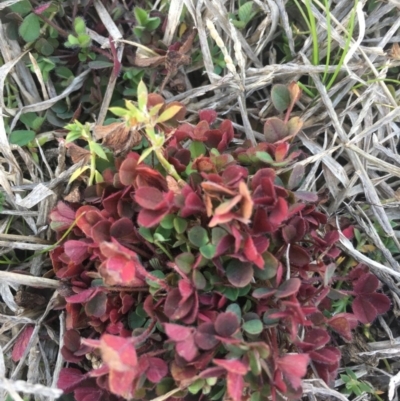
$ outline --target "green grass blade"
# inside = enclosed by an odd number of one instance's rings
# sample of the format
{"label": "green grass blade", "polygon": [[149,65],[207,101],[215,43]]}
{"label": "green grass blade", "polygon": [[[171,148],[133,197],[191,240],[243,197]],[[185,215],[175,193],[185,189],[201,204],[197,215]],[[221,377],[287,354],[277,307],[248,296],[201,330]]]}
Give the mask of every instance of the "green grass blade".
{"label": "green grass blade", "polygon": [[[379,82],[383,82],[394,83],[400,86],[400,80],[393,79],[387,78],[375,78],[377,79],[373,79],[365,81],[367,84]],[[352,89],[357,89],[365,85],[363,83],[359,83],[352,87]]]}
{"label": "green grass blade", "polygon": [[301,6],[298,2],[297,0],[294,0],[294,2],[296,5],[304,20],[310,32],[311,32],[311,28],[310,23],[307,17],[307,16]]}
{"label": "green grass blade", "polygon": [[310,98],[314,99],[315,95],[309,88],[300,82],[297,82],[297,83],[303,92],[307,94]]}
{"label": "green grass blade", "polygon": [[350,18],[349,25],[348,36],[347,36],[344,48],[342,52],[340,60],[336,68],[334,73],[331,78],[326,88],[328,90],[332,87],[342,66],[350,45],[353,34],[355,22],[356,9],[358,2],[359,1],[355,1],[355,4],[352,10]]}
{"label": "green grass blade", "polygon": [[313,65],[318,65],[319,63],[319,55],[318,42],[318,38],[315,19],[313,12],[312,14],[311,5],[311,0],[306,0],[305,3],[307,9],[310,26],[310,30],[312,38],[313,45],[313,49],[312,60]]}
{"label": "green grass blade", "polygon": [[329,6],[329,0],[324,0],[325,10],[326,15],[327,33],[327,51],[326,58],[325,69],[322,81],[325,83],[327,79],[328,68],[330,64],[331,41],[331,16]]}

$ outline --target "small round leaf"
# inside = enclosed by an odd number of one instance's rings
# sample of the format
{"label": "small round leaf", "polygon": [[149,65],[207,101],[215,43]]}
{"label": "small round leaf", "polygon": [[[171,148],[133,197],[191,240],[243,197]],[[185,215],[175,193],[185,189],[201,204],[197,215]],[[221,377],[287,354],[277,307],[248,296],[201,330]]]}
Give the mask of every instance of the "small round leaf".
{"label": "small round leaf", "polygon": [[221,291],[228,300],[235,302],[239,296],[239,292],[238,288],[226,287],[224,287]]}
{"label": "small round leaf", "polygon": [[299,278],[290,278],[281,284],[277,291],[275,295],[276,298],[285,298],[295,294],[299,291],[301,284],[301,282]]}
{"label": "small round leaf", "polygon": [[239,320],[242,318],[242,314],[240,306],[236,303],[233,303],[228,306],[226,310],[228,312],[232,312],[237,316]]}
{"label": "small round leaf", "polygon": [[160,223],[161,226],[165,229],[172,229],[174,225],[174,221],[175,215],[171,214],[169,214],[165,216]]}
{"label": "small round leaf", "polygon": [[261,333],[263,329],[263,325],[261,321],[258,319],[252,319],[254,320],[250,320],[244,323],[242,327],[245,332],[252,335],[256,335]]}
{"label": "small round leaf", "polygon": [[131,311],[128,315],[128,324],[129,328],[133,330],[139,328],[143,327],[144,323],[146,322],[146,318],[143,317],[138,315],[136,311]]}
{"label": "small round leaf", "polygon": [[221,336],[226,338],[230,337],[238,330],[239,326],[239,320],[236,314],[232,312],[226,312],[218,315],[214,325],[216,332]]}
{"label": "small round leaf", "polygon": [[274,106],[279,112],[282,112],[286,110],[289,106],[291,101],[290,92],[286,86],[282,84],[278,84],[273,86],[271,93],[271,99]]}
{"label": "small round leaf", "polygon": [[182,272],[186,274],[190,273],[191,270],[195,260],[195,257],[190,253],[182,253],[175,258],[175,262],[178,267]]}
{"label": "small round leaf", "polygon": [[173,222],[174,227],[177,233],[180,234],[184,233],[186,231],[187,227],[188,224],[186,219],[180,217],[176,217]]}
{"label": "small round leaf", "polygon": [[206,229],[200,226],[194,226],[194,227],[190,229],[188,233],[188,237],[191,243],[197,247],[199,248],[208,243],[209,241],[208,235]]}
{"label": "small round leaf", "polygon": [[39,17],[32,13],[25,17],[22,23],[19,28],[19,33],[22,38],[27,42],[32,42],[36,40],[39,36],[40,34],[40,26]]}
{"label": "small round leaf", "polygon": [[207,282],[203,274],[198,270],[194,270],[193,273],[193,282],[197,290],[202,290],[206,287],[207,283]]}
{"label": "small round leaf", "polygon": [[289,130],[288,125],[283,122],[283,121],[276,117],[272,117],[267,119],[264,125],[264,133],[267,143],[274,143],[284,138],[289,135]]}
{"label": "small round leaf", "polygon": [[13,144],[21,146],[25,146],[35,138],[35,133],[34,131],[26,130],[15,130],[10,134],[9,139],[10,143]]}
{"label": "small round leaf", "polygon": [[212,259],[213,258],[216,251],[216,246],[212,244],[207,244],[200,247],[200,252],[204,258],[208,259]]}
{"label": "small round leaf", "polygon": [[19,2],[11,5],[10,8],[13,12],[18,14],[22,17],[27,14],[32,10],[32,6],[30,2],[27,0],[23,0]]}
{"label": "small round leaf", "polygon": [[240,288],[245,287],[250,283],[253,278],[253,274],[254,272],[252,267],[250,263],[244,262],[239,261],[241,260],[233,259],[228,264],[226,271],[227,277],[229,282],[236,287]]}

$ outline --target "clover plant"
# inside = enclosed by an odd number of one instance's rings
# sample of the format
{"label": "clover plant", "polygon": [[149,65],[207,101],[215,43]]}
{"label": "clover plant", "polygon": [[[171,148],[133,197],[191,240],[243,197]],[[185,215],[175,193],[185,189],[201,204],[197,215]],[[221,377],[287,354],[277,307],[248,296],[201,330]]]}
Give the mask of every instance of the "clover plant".
{"label": "clover plant", "polygon": [[[184,123],[185,108],[179,103],[167,104],[160,95],[148,94],[143,84],[138,85],[138,102],[126,102],[126,108],[112,108],[112,112],[123,119],[103,136],[103,146],[110,144],[116,155],[114,167],[103,171],[101,182],[85,189],[83,204],[60,202],[50,215],[51,226],[60,238],[73,225],[65,241],[51,252],[54,273],[62,282],[59,292],[65,299],[66,331],[61,352],[69,366],[62,370],[58,384],[65,392],[73,392],[77,401],[96,399],[119,400],[153,400],[159,396],[169,400],[189,400],[192,394],[207,400],[278,399],[282,395],[292,400],[302,396],[302,379],[312,372],[308,364],[329,386],[336,377],[341,357],[338,341],[350,341],[357,324],[370,322],[391,307],[387,296],[379,292],[379,281],[361,264],[340,277],[340,271],[333,268],[341,253],[337,245],[339,234],[319,208],[320,197],[316,194],[298,190],[304,171],[294,166],[305,155],[291,144],[302,125],[300,118],[289,116],[301,94],[295,83],[273,88],[273,102],[281,115],[267,119],[264,129],[266,141],[254,147],[245,141],[241,146],[233,145],[235,131],[229,118],[218,122],[214,110],[201,110],[197,124]],[[338,293],[353,298],[353,303],[340,313],[335,312],[334,302]],[[150,147],[138,153],[130,149],[143,136]],[[339,280],[346,283],[341,288],[333,288]]]}

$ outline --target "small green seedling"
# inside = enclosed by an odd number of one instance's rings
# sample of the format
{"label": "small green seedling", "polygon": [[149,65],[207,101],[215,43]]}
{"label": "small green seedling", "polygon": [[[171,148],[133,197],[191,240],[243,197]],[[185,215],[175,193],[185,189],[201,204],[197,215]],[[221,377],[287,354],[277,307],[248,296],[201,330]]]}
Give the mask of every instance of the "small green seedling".
{"label": "small green seedling", "polygon": [[354,372],[350,368],[345,368],[346,374],[339,375],[345,384],[345,390],[342,392],[348,395],[354,394],[356,396],[360,396],[366,393],[373,394],[375,393],[373,388],[367,383],[359,380]]}
{"label": "small green seedling", "polygon": [[87,32],[86,25],[84,19],[80,17],[76,17],[74,21],[73,26],[74,30],[74,34],[69,34],[67,42],[65,42],[65,46],[70,48],[74,48],[76,47],[81,49],[79,56],[79,60],[83,62],[88,59],[95,60],[95,53],[89,51],[90,47],[92,43],[91,39]]}
{"label": "small green seedling", "polygon": [[[47,82],[49,78],[49,73],[55,68],[55,64],[51,59],[44,57],[40,56],[36,56],[36,61],[42,75],[44,83],[45,82]],[[29,64],[30,69],[33,73],[34,72],[34,68],[33,64]]]}
{"label": "small green seedling", "polygon": [[65,128],[70,131],[66,137],[66,144],[79,140],[87,141],[89,150],[87,152],[86,150],[75,145],[77,150],[80,151],[82,159],[87,157],[83,154],[86,152],[89,163],[78,168],[71,176],[69,182],[70,183],[74,181],[86,171],[89,170],[90,174],[88,184],[90,187],[94,182],[98,183],[104,181],[101,174],[96,167],[96,161],[97,157],[106,160],[108,160],[107,156],[101,145],[95,141],[91,133],[90,123],[83,124],[77,121],[73,122],[75,123],[68,124]]}
{"label": "small green seedling", "polygon": [[127,82],[125,86],[123,91],[123,95],[127,97],[130,96],[137,96],[137,88],[144,75],[144,70],[139,68],[134,67],[131,67],[124,69],[123,78],[123,80]]}
{"label": "small green seedling", "polygon": [[150,17],[147,11],[139,7],[135,7],[133,11],[137,22],[137,24],[133,30],[134,34],[139,38],[141,38],[145,32],[151,32],[157,29],[161,22],[160,18],[156,17]]}
{"label": "small green seedling", "polygon": [[231,14],[232,21],[233,25],[239,29],[244,29],[251,20],[256,16],[258,12],[258,8],[256,6],[253,1],[248,1],[242,4],[241,4],[237,12],[237,16],[236,14]]}

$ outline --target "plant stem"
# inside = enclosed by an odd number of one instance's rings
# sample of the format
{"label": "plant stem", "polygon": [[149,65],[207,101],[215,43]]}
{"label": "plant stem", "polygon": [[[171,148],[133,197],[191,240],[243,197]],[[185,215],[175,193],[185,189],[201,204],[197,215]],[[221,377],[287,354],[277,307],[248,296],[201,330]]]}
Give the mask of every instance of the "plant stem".
{"label": "plant stem", "polygon": [[157,158],[167,174],[171,176],[180,184],[184,182],[179,175],[176,170],[174,166],[170,164],[164,156],[163,151],[163,145],[165,141],[165,135],[162,136],[162,143],[159,142],[160,137],[156,133],[153,125],[148,124],[146,127],[146,133],[147,137],[153,148]]}
{"label": "plant stem", "polygon": [[174,259],[172,255],[159,241],[155,241],[155,243],[166,255],[172,262]]}
{"label": "plant stem", "polygon": [[114,60],[112,56],[106,51],[93,45],[91,47],[90,45],[90,50],[102,55],[108,59],[112,62],[114,62]]}
{"label": "plant stem", "polygon": [[144,278],[154,282],[157,284],[167,292],[171,290],[170,286],[163,280],[155,276],[147,271],[144,267],[139,264],[138,267],[139,272],[144,276]]}
{"label": "plant stem", "polygon": [[162,149],[159,149],[155,150],[156,155],[160,163],[163,167],[167,173],[167,174],[171,176],[180,184],[184,182],[177,172],[174,166],[169,163],[165,158],[162,152]]}
{"label": "plant stem", "polygon": [[59,240],[54,244],[40,251],[36,252],[26,260],[30,260],[35,257],[41,254],[43,254],[49,252],[55,248],[63,242],[67,237],[76,225],[79,219],[84,216],[87,212],[84,212],[77,217],[71,225],[65,232]]}
{"label": "plant stem", "polygon": [[143,333],[138,336],[134,337],[132,337],[133,342],[135,346],[138,346],[138,344],[145,342],[147,338],[151,335],[152,331],[154,328],[156,324],[156,320],[152,320],[150,324],[145,330]]}
{"label": "plant stem", "polygon": [[93,185],[94,181],[95,174],[96,168],[96,157],[94,153],[95,152],[91,152],[90,167],[90,174],[89,178],[88,185],[89,186]]}
{"label": "plant stem", "polygon": [[64,30],[52,21],[41,14],[37,13],[35,13],[40,19],[48,25],[55,29],[60,35],[66,39],[68,38],[68,32]]}

